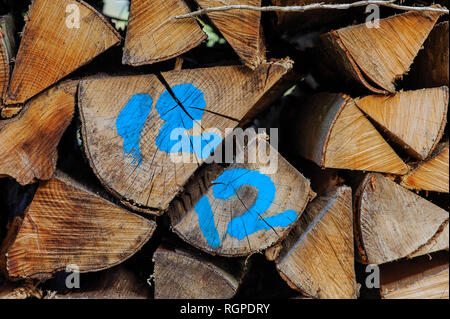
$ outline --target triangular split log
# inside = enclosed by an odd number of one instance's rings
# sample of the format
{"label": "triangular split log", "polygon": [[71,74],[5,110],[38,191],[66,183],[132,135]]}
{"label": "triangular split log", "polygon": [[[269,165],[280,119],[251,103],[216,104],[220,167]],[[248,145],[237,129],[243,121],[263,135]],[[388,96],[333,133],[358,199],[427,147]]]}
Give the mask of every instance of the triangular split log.
{"label": "triangular split log", "polygon": [[444,249],[448,249],[449,243],[449,230],[448,226],[449,218],[448,212],[399,185],[381,174],[367,174],[357,189],[354,200],[356,241],[361,261],[368,264],[380,264],[396,260],[401,258],[417,256]]}
{"label": "triangular split log", "polygon": [[315,199],[310,203],[289,235],[281,244],[282,248],[278,256],[275,260],[277,268],[282,278],[286,280],[290,286],[308,296],[321,299],[328,298],[334,299],[351,298],[357,298],[358,290],[355,277],[354,262],[352,195],[351,187],[342,186],[330,191],[326,194]]}
{"label": "triangular split log", "polygon": [[154,63],[173,58],[199,45],[202,41],[206,39],[206,35],[194,19],[185,19],[167,22],[168,19],[177,15],[185,14],[190,11],[188,7],[183,0],[132,0],[130,7],[130,15],[126,38],[122,63],[135,66]]}

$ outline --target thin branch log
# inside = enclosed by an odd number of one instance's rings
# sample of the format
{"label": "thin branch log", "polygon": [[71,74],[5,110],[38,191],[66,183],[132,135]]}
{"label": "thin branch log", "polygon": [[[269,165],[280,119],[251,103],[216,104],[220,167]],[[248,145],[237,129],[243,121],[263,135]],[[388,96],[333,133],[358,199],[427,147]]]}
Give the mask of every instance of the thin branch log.
{"label": "thin branch log", "polygon": [[394,8],[399,10],[410,11],[427,11],[438,12],[446,14],[450,13],[447,8],[439,6],[427,7],[417,7],[394,4],[395,0],[389,0],[385,1],[379,0],[369,0],[367,1],[361,1],[345,4],[332,4],[316,3],[303,6],[265,6],[261,7],[248,5],[232,5],[208,8],[204,8],[187,14],[179,15],[169,18],[168,21],[179,19],[191,18],[213,12],[220,12],[234,10],[248,10],[266,12],[301,12],[318,9],[334,9],[341,10],[370,5],[377,5]]}

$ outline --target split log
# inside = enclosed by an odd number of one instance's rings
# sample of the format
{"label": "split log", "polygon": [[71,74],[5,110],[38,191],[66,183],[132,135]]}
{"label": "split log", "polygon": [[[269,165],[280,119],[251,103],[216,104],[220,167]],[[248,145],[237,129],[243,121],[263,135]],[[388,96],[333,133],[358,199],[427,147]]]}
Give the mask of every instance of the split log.
{"label": "split log", "polygon": [[361,261],[366,264],[380,264],[396,260],[405,257],[413,257],[449,248],[449,231],[448,227],[449,213],[435,205],[380,174],[367,174],[359,186],[354,200],[355,210],[355,222],[356,242]]}
{"label": "split log", "polygon": [[449,299],[449,259],[448,252],[444,252],[440,254],[434,254],[431,258],[428,256],[419,257],[409,260],[404,260],[399,262],[382,265],[380,269],[380,288],[381,297],[385,299]]}
{"label": "split log", "polygon": [[[264,106],[271,102],[280,93],[279,88],[285,88],[284,80],[288,81],[292,64],[289,59],[261,65],[258,69],[252,71],[242,66],[233,66],[174,71],[161,74],[171,91],[154,75],[120,77],[86,80],[81,82],[79,93],[79,104],[83,127],[83,137],[86,154],[94,171],[104,185],[128,206],[141,211],[159,214],[163,211],[198,167],[222,141],[225,129],[234,127],[245,122]],[[186,163],[173,161],[172,155],[180,151],[182,142],[188,140],[182,152],[190,158]],[[196,130],[201,138],[195,138]],[[204,131],[214,128],[214,132]],[[171,136],[175,132],[175,137]]]}
{"label": "split log", "polygon": [[80,279],[80,288],[65,294],[53,292],[49,292],[43,299],[149,299],[151,296],[150,291],[150,287],[145,280],[141,280],[135,273],[129,270],[124,265],[119,265],[115,267],[98,273],[97,278],[89,278],[89,280]]}
{"label": "split log", "polygon": [[23,218],[17,216],[13,227],[11,227],[2,249],[3,260],[2,265],[10,279],[30,278],[47,279],[58,271],[65,270],[70,265],[77,265],[80,273],[97,271],[109,268],[118,264],[129,258],[149,240],[156,226],[154,222],[133,214],[122,208],[111,203],[95,194],[60,172],[53,179],[41,182],[32,202],[25,212]]}
{"label": "split log", "polygon": [[438,145],[435,150],[430,159],[424,162],[418,163],[411,169],[409,173],[401,177],[401,181],[400,184],[405,187],[411,189],[424,190],[449,193],[449,142],[447,141]]}
{"label": "split log", "polygon": [[31,298],[42,299],[44,292],[38,287],[38,283],[31,281],[27,281],[23,283],[12,282],[2,281],[0,277],[0,299],[27,299]]}
{"label": "split log", "polygon": [[343,94],[320,93],[312,97],[303,105],[296,110],[290,120],[294,128],[293,139],[297,141],[293,146],[297,154],[316,163],[323,168],[335,168],[384,172],[395,174],[405,174],[408,170],[407,166],[386,142],[381,135],[358,108],[353,99]]}
{"label": "split log", "polygon": [[9,120],[0,121],[0,177],[9,176],[17,180],[20,184],[24,185],[32,183],[39,179],[46,180],[51,178],[55,169],[57,160],[57,146],[63,134],[73,117],[75,106],[75,98],[78,82],[69,80],[62,83],[42,93],[28,102],[18,116]]}
{"label": "split log", "polygon": [[154,260],[155,266],[154,271],[155,293],[155,299],[225,299],[232,298],[236,293],[242,279],[244,272],[244,263],[239,260],[223,262],[223,260],[213,259],[195,252],[161,245],[156,251],[154,255]]}
{"label": "split log", "polygon": [[[265,53],[265,45],[262,25],[261,24],[261,12],[249,10],[229,10],[231,11],[213,12],[207,14],[213,23],[222,34],[227,41],[235,51],[245,65],[253,69],[257,68],[260,64],[266,62]],[[261,6],[261,0],[200,0],[196,0],[200,7],[205,8],[216,7],[226,5],[232,5],[241,4],[246,5]]]}
{"label": "split log", "polygon": [[[95,57],[109,48],[121,42],[121,37],[102,15],[82,0],[33,0],[29,12],[28,21],[25,26],[6,98],[6,104],[16,104],[23,103],[64,77],[76,69],[88,63]],[[70,9],[72,13],[68,15],[66,11]]]}
{"label": "split log", "polygon": [[354,262],[352,196],[351,187],[341,186],[316,199],[307,206],[298,223],[281,245],[280,253],[275,260],[278,271],[284,280],[293,288],[310,297],[319,298],[357,298],[358,290],[355,277]]}
{"label": "split log", "polygon": [[201,29],[194,19],[186,19],[167,22],[168,19],[174,16],[188,13],[189,9],[183,0],[131,0],[130,15],[123,55],[122,63],[136,66],[146,64],[151,64],[173,58],[199,45],[202,41],[206,39],[206,35]]}
{"label": "split log", "polygon": [[400,79],[408,70],[414,59],[440,15],[440,13],[425,11],[415,11],[393,16],[379,20],[379,28],[369,28],[364,24],[350,26],[321,35],[322,61],[326,67],[322,70],[327,78],[335,80],[340,78],[346,83],[355,80],[373,92],[385,94],[395,92],[395,80]]}
{"label": "split log", "polygon": [[[226,256],[242,256],[261,251],[276,244],[286,237],[304,210],[307,204],[315,195],[311,189],[309,181],[270,146],[263,136],[259,135],[249,141],[247,145],[237,156],[235,162],[225,169],[216,165],[207,166],[186,186],[185,193],[173,202],[168,212],[171,219],[173,231],[190,244],[208,253]],[[269,151],[272,155],[269,163],[264,163],[259,157],[253,161],[245,161],[246,154],[256,154]],[[276,172],[266,172],[267,167],[278,161],[278,167]]]}
{"label": "split log", "polygon": [[356,105],[373,120],[389,135],[390,139],[406,149],[407,153],[419,160],[423,160],[429,156],[442,137],[447,120],[448,100],[449,102],[448,87],[444,87],[417,90],[413,91],[401,91],[392,96],[387,97],[378,95],[371,95],[355,100]]}
{"label": "split log", "polygon": [[408,77],[413,86],[418,88],[425,87],[434,87],[448,85],[449,81],[449,21],[443,21],[445,22],[438,23],[431,32],[424,44],[424,49],[420,51],[411,68],[411,71]]}
{"label": "split log", "polygon": [[[0,106],[5,98],[10,78],[11,65],[15,56],[15,52],[16,48],[14,36],[15,34],[15,28],[14,21],[12,15],[7,15],[3,16],[0,16],[0,77]],[[2,112],[1,116],[4,117]]]}

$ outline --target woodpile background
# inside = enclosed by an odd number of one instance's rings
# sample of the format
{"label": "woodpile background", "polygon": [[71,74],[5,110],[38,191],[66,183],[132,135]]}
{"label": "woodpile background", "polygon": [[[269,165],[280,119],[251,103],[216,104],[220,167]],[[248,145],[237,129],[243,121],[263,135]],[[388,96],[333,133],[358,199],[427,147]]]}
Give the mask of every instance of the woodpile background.
{"label": "woodpile background", "polygon": [[[377,27],[368,28],[366,6],[337,10],[310,10],[303,12],[264,12],[243,9],[211,12],[195,18],[169,19],[203,8],[240,4],[256,6],[295,6],[317,3],[310,0],[131,0],[129,15],[107,11],[113,1],[85,0],[0,0],[0,298],[423,298],[449,298],[449,148],[447,118],[449,95],[449,48],[448,11],[400,10],[382,5]],[[227,163],[211,163],[207,158],[224,150],[226,139],[212,142],[215,133],[194,134],[196,129],[278,128],[279,148],[272,148],[275,131],[246,140],[245,149],[236,149]],[[179,164],[171,160],[171,132],[181,126],[194,161]],[[268,164],[260,159],[249,162],[246,153],[271,151],[278,165],[276,172],[266,173]],[[446,9],[449,1],[416,0],[401,5]],[[80,288],[66,287],[73,270],[80,273]],[[369,286],[373,270],[379,269],[379,286]],[[346,4],[350,0],[329,0],[326,4]]]}

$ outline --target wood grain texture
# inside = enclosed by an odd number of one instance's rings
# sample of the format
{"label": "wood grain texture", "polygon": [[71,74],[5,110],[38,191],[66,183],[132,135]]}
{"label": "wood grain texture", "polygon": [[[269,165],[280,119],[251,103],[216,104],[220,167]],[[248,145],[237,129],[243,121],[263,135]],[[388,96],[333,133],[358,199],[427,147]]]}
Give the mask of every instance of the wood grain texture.
{"label": "wood grain texture", "polygon": [[177,15],[189,13],[189,9],[183,0],[132,0],[130,7],[130,15],[126,38],[122,63],[135,66],[154,63],[173,58],[197,46],[207,37],[194,19],[187,19],[172,21],[165,23],[170,18]]}
{"label": "wood grain texture", "polygon": [[420,51],[411,68],[411,71],[409,77],[414,86],[419,88],[424,87],[436,87],[446,85],[448,86],[449,80],[449,21],[443,21],[443,22],[436,24],[424,44],[424,49]]}
{"label": "wood grain texture", "polygon": [[414,59],[440,15],[440,13],[430,12],[409,12],[392,16],[379,21],[380,28],[368,28],[365,24],[353,25],[338,30],[334,30],[321,36],[323,49],[332,57],[337,58],[342,63],[336,63],[336,74],[342,76],[356,80],[375,93],[395,93],[395,80],[400,79],[408,70]]}
{"label": "wood grain texture", "polygon": [[242,256],[261,251],[278,243],[287,235],[302,213],[308,203],[316,194],[311,190],[309,181],[280,155],[275,152],[278,162],[278,171],[270,173],[263,173],[269,164],[263,162],[258,157],[254,163],[243,159],[246,154],[262,151],[276,152],[266,141],[264,137],[257,135],[237,156],[237,160],[225,169],[214,164],[207,167],[186,185],[185,191],[180,198],[175,199],[168,212],[171,218],[173,230],[184,240],[190,244],[204,251],[214,255],[231,256]]}
{"label": "wood grain texture", "polygon": [[0,176],[11,176],[23,185],[32,183],[39,179],[46,180],[51,178],[57,162],[57,146],[64,132],[72,119],[75,106],[75,98],[78,81],[68,80],[42,93],[27,103],[21,113],[15,118],[0,123]]}
{"label": "wood grain texture", "polygon": [[32,202],[25,212],[22,223],[18,226],[18,232],[14,235],[8,235],[12,242],[4,244],[6,273],[13,279],[28,278],[46,279],[51,277],[57,271],[65,270],[68,265],[74,264],[78,266],[81,273],[102,270],[117,265],[130,257],[146,243],[151,236],[156,226],[154,222],[133,214],[105,200],[85,189],[74,181],[60,173],[54,178],[45,182],[41,182]]}
{"label": "wood grain texture", "polygon": [[[163,73],[162,75],[183,107],[177,104],[166,90],[165,86],[153,75],[105,78],[81,81],[79,95],[80,112],[83,124],[83,135],[86,152],[93,170],[107,188],[132,208],[157,214],[161,214],[201,163],[205,160],[204,156],[193,156],[189,163],[177,163],[172,161],[170,151],[163,148],[169,144],[170,130],[174,128],[185,128],[188,135],[192,135],[195,125],[204,129],[214,128],[224,134],[226,128],[234,128],[254,112],[273,100],[272,92],[292,68],[291,61],[284,60],[277,62],[264,64],[254,71],[242,66],[233,66],[174,71]],[[135,113],[124,126],[118,127],[118,117],[137,95],[144,98],[149,105],[144,106],[147,113],[139,118]],[[132,135],[136,138],[132,143],[135,153],[139,148],[139,154],[125,154],[126,138]],[[162,111],[161,101],[166,101],[167,111]],[[181,118],[185,118],[175,126],[171,121]],[[186,87],[193,91],[187,95],[183,91]],[[138,155],[140,161],[135,161]]]}
{"label": "wood grain texture", "polygon": [[[6,15],[0,17],[0,111],[2,108],[1,106],[5,97],[9,82],[10,78],[11,69],[11,65],[15,56],[16,50],[15,37],[15,26],[14,21],[12,15]],[[2,113],[0,116],[4,117]]]}
{"label": "wood grain texture", "polygon": [[354,263],[352,197],[351,187],[341,186],[316,199],[308,205],[297,224],[282,244],[282,249],[276,260],[277,269],[291,287],[300,291],[307,296],[328,299],[356,298],[358,294],[355,276]]}
{"label": "wood grain texture", "polygon": [[380,292],[383,299],[449,299],[449,261],[448,252],[430,255],[408,260],[403,260],[395,263],[391,263],[381,266],[380,271]]}
{"label": "wood grain texture", "polygon": [[382,128],[389,136],[394,141],[406,149],[409,154],[419,160],[423,160],[429,156],[442,137],[447,120],[448,100],[449,102],[448,87],[444,87],[417,90],[413,91],[401,91],[392,96],[386,97],[376,95],[372,95],[361,98],[355,100],[356,105]]}
{"label": "wood grain texture", "polygon": [[355,227],[358,250],[363,263],[380,264],[396,260],[405,257],[411,257],[421,255],[440,250],[448,249],[449,236],[448,229],[449,213],[412,192],[407,190],[381,174],[368,174],[363,180],[356,192],[355,201]]}
{"label": "wood grain texture", "polygon": [[[155,291],[155,299],[228,299],[233,297],[236,293],[241,280],[241,275],[237,272],[230,269],[206,257],[186,250],[171,248],[160,246],[156,251],[154,255],[155,268],[154,269]],[[227,262],[228,266],[233,262]]]}
{"label": "wood grain texture", "polygon": [[429,159],[423,162],[419,162],[411,169],[409,173],[401,177],[401,185],[409,189],[424,190],[449,193],[449,142],[447,141],[438,145]]}
{"label": "wood grain texture", "polygon": [[[33,0],[28,16],[29,21],[25,25],[11,80],[7,94],[6,104],[13,104],[24,103],[30,98],[42,91],[109,48],[120,43],[121,37],[101,15],[86,3],[80,0]],[[80,15],[79,28],[68,28],[65,20],[69,18],[66,12],[67,5],[74,5],[79,9]]]}
{"label": "wood grain texture", "polygon": [[297,154],[316,163],[323,168],[340,168],[347,169],[386,172],[396,174],[405,174],[408,170],[407,166],[386,142],[380,134],[356,106],[354,100],[347,96],[342,94],[321,93],[312,97],[296,111],[293,117],[296,127],[293,135],[298,141],[293,146]]}
{"label": "wood grain texture", "polygon": [[[208,16],[227,41],[233,48],[244,64],[252,69],[254,69],[262,63],[266,61],[265,54],[265,45],[263,31],[261,24],[261,12],[249,10],[232,10],[224,12],[214,12],[208,13]],[[261,0],[196,0],[200,7],[205,8],[229,5],[243,4],[246,5],[261,6]]]}

